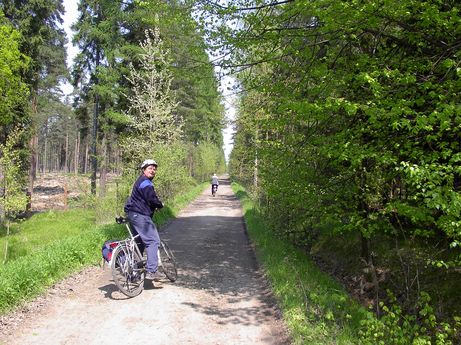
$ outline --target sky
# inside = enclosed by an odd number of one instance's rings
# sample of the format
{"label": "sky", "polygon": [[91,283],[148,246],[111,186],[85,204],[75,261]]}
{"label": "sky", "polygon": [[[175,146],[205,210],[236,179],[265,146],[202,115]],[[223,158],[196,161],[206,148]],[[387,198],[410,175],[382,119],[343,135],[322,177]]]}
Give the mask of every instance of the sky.
{"label": "sky", "polygon": [[[226,118],[229,122],[225,129],[223,131],[224,146],[223,147],[227,163],[233,146],[232,136],[234,131],[231,123],[235,116],[234,97],[231,95],[225,95],[225,83],[232,82],[227,78],[223,78],[222,82],[221,91],[223,94]],[[67,65],[69,68],[72,64],[74,58],[79,50],[71,44],[71,39],[73,33],[70,27],[77,19],[78,15],[77,4],[77,0],[64,0],[63,2],[65,9],[65,13],[63,17],[64,22],[63,27],[68,37],[67,52]],[[61,86],[63,91],[68,96],[72,91],[72,85],[66,84]]]}
{"label": "sky", "polygon": [[[67,47],[67,67],[71,67],[74,57],[76,56],[78,49],[72,45],[71,40],[72,35],[72,31],[70,27],[77,19],[78,14],[77,5],[77,1],[73,0],[64,0],[63,3],[65,8],[65,12],[63,18],[64,22],[63,27],[67,35],[68,40]],[[68,84],[62,85],[63,92],[67,95],[72,92],[72,86]]]}

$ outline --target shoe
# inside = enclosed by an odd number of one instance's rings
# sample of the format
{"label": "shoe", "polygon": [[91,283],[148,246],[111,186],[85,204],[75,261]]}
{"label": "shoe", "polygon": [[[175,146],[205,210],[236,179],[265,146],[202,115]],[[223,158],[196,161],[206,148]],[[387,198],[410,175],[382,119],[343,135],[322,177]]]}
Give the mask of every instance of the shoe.
{"label": "shoe", "polygon": [[149,280],[153,280],[158,282],[164,278],[165,278],[164,274],[161,273],[157,271],[155,272],[147,272],[145,276],[145,279]]}

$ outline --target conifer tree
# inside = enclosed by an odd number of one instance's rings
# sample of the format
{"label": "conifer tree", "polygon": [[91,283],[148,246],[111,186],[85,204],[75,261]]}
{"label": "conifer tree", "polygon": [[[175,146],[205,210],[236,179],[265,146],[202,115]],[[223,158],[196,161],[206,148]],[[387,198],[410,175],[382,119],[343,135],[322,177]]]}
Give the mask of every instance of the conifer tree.
{"label": "conifer tree", "polygon": [[30,64],[23,80],[28,84],[30,91],[30,107],[31,113],[27,114],[31,120],[31,135],[29,144],[31,153],[29,176],[29,194],[33,193],[33,184],[36,177],[36,162],[38,141],[36,133],[40,124],[37,115],[42,111],[39,107],[39,98],[50,93],[59,94],[59,83],[67,77],[67,71],[65,62],[66,56],[65,46],[66,38],[64,30],[58,26],[62,23],[62,15],[64,11],[62,0],[22,0],[18,1],[2,0],[0,6],[7,18],[16,30],[20,31],[23,37],[19,48],[22,53],[30,58]]}

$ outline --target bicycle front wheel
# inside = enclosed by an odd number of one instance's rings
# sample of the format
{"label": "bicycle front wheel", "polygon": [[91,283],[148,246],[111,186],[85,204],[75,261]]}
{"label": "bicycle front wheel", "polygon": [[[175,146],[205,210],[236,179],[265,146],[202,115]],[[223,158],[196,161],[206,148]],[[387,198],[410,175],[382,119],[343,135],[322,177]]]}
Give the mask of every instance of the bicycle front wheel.
{"label": "bicycle front wheel", "polygon": [[161,265],[160,267],[162,268],[163,272],[170,281],[173,282],[177,279],[177,268],[176,261],[173,254],[166,243],[162,241],[161,242],[159,248],[159,252]]}
{"label": "bicycle front wheel", "polygon": [[120,245],[113,251],[112,265],[111,269],[114,282],[120,291],[128,297],[134,297],[140,294],[144,287],[144,278],[145,274],[141,259],[137,253],[131,250],[125,245]]}

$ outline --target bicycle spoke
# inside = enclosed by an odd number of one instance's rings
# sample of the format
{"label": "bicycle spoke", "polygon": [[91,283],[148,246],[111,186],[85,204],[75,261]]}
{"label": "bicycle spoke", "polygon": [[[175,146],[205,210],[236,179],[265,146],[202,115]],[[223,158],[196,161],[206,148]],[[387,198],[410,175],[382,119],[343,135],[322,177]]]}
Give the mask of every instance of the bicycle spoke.
{"label": "bicycle spoke", "polygon": [[166,243],[162,241],[160,246],[159,248],[160,260],[162,264],[161,268],[169,280],[173,282],[177,279],[177,275],[176,262],[173,254]]}
{"label": "bicycle spoke", "polygon": [[139,294],[143,290],[144,280],[144,271],[142,268],[138,268],[138,264],[141,260],[138,255],[127,246],[120,245],[114,252],[114,259],[112,271],[114,282],[121,292],[130,297],[133,297]]}

